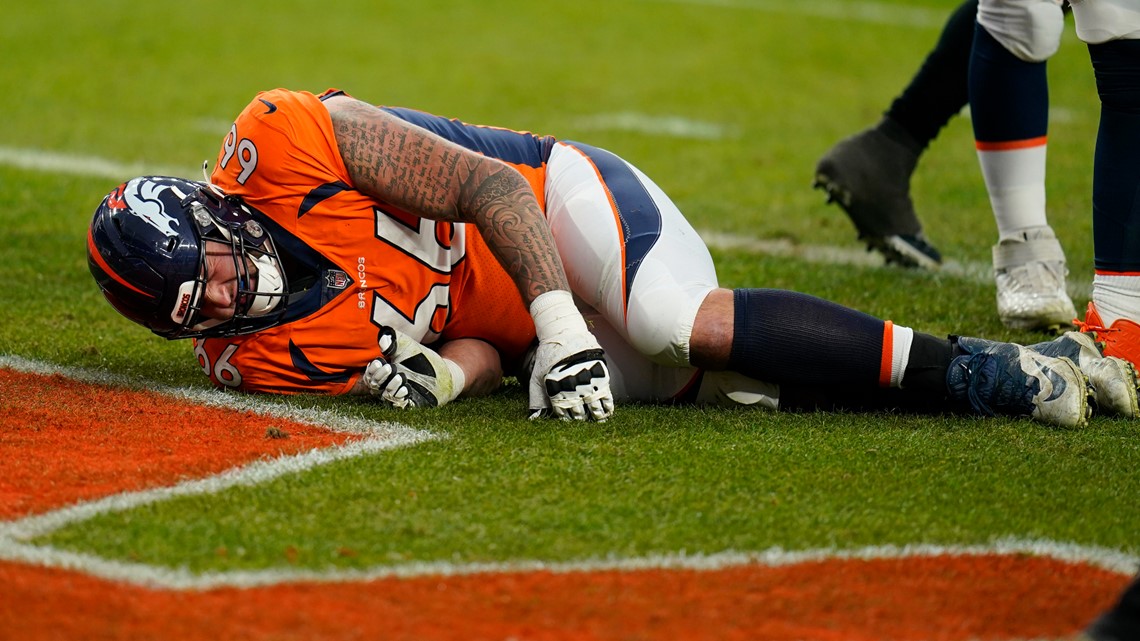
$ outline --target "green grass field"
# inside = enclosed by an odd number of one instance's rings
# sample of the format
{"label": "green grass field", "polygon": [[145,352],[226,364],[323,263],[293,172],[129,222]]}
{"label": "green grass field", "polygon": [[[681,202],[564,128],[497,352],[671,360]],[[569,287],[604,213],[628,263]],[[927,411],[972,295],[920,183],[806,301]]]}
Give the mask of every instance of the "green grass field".
{"label": "green grass field", "polygon": [[[839,138],[875,122],[934,42],[955,1],[842,2],[579,0],[575,2],[342,2],[327,10],[308,2],[85,3],[50,1],[10,5],[0,26],[0,88],[6,97],[0,130],[0,354],[113,373],[144,385],[208,388],[187,343],[167,343],[119,317],[102,299],[86,268],[85,232],[93,208],[111,187],[138,173],[170,171],[197,178],[203,158],[212,160],[232,118],[258,90],[281,86],[316,91],[335,86],[372,102],[413,107],[478,123],[549,133],[609,148],[640,166],[670,193],[699,229],[745,238],[859,250],[850,222],[810,187],[815,160]],[[372,567],[411,561],[571,560],[677,553],[856,547],[883,543],[984,544],[1003,538],[1053,540],[1140,554],[1140,428],[1135,422],[1097,418],[1081,431],[1060,431],[1022,420],[831,413],[792,415],[747,411],[625,406],[604,426],[524,421],[525,393],[511,384],[496,395],[431,411],[399,413],[355,399],[295,398],[274,401],[403,423],[448,437],[418,446],[339,463],[260,486],[180,499],[103,516],[59,530],[47,542],[65,549],[198,571],[279,567],[292,546],[296,565]],[[1042,337],[1004,329],[995,316],[992,283],[983,278],[811,261],[744,250],[714,250],[723,285],[789,288],[820,295],[934,334],[957,332],[1028,342]],[[1068,255],[1079,310],[1091,283],[1091,175],[1098,106],[1088,55],[1069,27],[1063,46],[1049,65],[1053,114],[1049,151],[1049,213]],[[928,235],[950,260],[986,266],[996,234],[976,161],[968,118],[958,117],[931,147],[914,179],[914,195]],[[219,557],[218,546],[242,552]]]}

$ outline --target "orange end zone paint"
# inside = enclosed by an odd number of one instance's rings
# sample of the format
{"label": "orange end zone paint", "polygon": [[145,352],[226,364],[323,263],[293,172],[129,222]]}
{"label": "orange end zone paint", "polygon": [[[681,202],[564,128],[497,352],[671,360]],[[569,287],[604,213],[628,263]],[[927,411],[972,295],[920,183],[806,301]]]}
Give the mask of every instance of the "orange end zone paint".
{"label": "orange end zone paint", "polygon": [[[172,485],[186,479],[205,477],[258,459],[296,453],[343,443],[354,437],[315,427],[241,411],[198,406],[153,392],[78,382],[58,375],[48,377],[0,369],[0,461],[4,461],[0,478],[0,520],[11,520],[86,500],[93,500],[117,493]],[[275,426],[289,437],[271,439],[266,432]]]}
{"label": "orange end zone paint", "polygon": [[743,566],[718,571],[654,570],[556,573],[538,572],[380,580],[365,582],[284,584],[270,587],[172,591],[120,585],[73,572],[0,563],[0,584],[4,585],[0,616],[12,638],[30,641],[53,639],[178,639],[182,641],[297,639],[474,640],[515,638],[536,641],[634,639],[684,641],[706,640],[899,641],[942,641],[1070,638],[1115,600],[1129,578],[1111,572],[1041,557],[988,556],[822,561],[781,567]]}

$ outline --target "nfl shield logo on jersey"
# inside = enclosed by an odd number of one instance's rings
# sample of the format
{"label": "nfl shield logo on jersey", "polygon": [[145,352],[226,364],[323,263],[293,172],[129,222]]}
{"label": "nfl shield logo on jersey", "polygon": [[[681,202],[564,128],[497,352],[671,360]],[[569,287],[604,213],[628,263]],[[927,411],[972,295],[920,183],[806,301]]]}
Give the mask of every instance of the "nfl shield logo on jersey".
{"label": "nfl shield logo on jersey", "polygon": [[328,270],[325,275],[327,287],[331,289],[342,290],[346,288],[351,282],[348,276],[345,272],[337,270]]}

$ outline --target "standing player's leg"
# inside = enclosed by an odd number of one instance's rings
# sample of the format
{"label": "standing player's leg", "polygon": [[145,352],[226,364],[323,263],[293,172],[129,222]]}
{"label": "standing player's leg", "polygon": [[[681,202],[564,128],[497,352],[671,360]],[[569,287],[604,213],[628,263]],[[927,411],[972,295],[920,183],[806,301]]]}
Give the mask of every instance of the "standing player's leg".
{"label": "standing player's leg", "polygon": [[1047,132],[1049,103],[1045,60],[1057,51],[1064,22],[1060,3],[1052,0],[981,0],[969,71],[969,96],[977,153],[999,233],[999,242],[993,249],[997,310],[1003,324],[1018,329],[1053,329],[1070,326],[1077,313],[1066,290],[1067,267],[1063,250],[1047,220],[1045,189]]}
{"label": "standing player's leg", "polygon": [[1093,182],[1093,212],[1095,271],[1092,296],[1084,326],[1096,331],[1097,338],[1105,343],[1105,352],[1140,364],[1140,192],[1137,188],[1140,183],[1140,8],[1132,0],[1087,0],[1073,5],[1078,36],[1088,44],[1101,102],[1100,124],[1096,145]]}
{"label": "standing player's leg", "polygon": [[935,268],[941,263],[941,255],[925,238],[910,195],[910,180],[921,155],[942,129],[967,103],[967,74],[978,0],[966,0],[949,17],[939,39],[907,86],[894,100],[879,123],[840,141],[821,158],[816,167],[815,186],[828,192],[829,202],[835,202],[850,216],[862,240],[885,256],[887,262],[916,267]]}

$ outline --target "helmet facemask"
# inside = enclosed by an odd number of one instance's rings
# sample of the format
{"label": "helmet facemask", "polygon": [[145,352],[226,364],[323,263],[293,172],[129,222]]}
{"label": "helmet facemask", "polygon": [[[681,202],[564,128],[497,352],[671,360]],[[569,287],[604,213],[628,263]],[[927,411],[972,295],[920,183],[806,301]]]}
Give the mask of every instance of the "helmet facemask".
{"label": "helmet facemask", "polygon": [[[287,305],[288,287],[285,272],[271,236],[238,199],[226,196],[213,185],[205,184],[184,198],[182,203],[187,209],[201,240],[198,276],[181,284],[178,299],[171,313],[171,319],[183,329],[168,337],[179,338],[198,336],[230,336],[247,333],[275,325],[283,315]],[[234,314],[230,319],[210,319],[203,314],[205,288],[210,277],[207,258],[207,247],[226,246],[236,275]]]}

